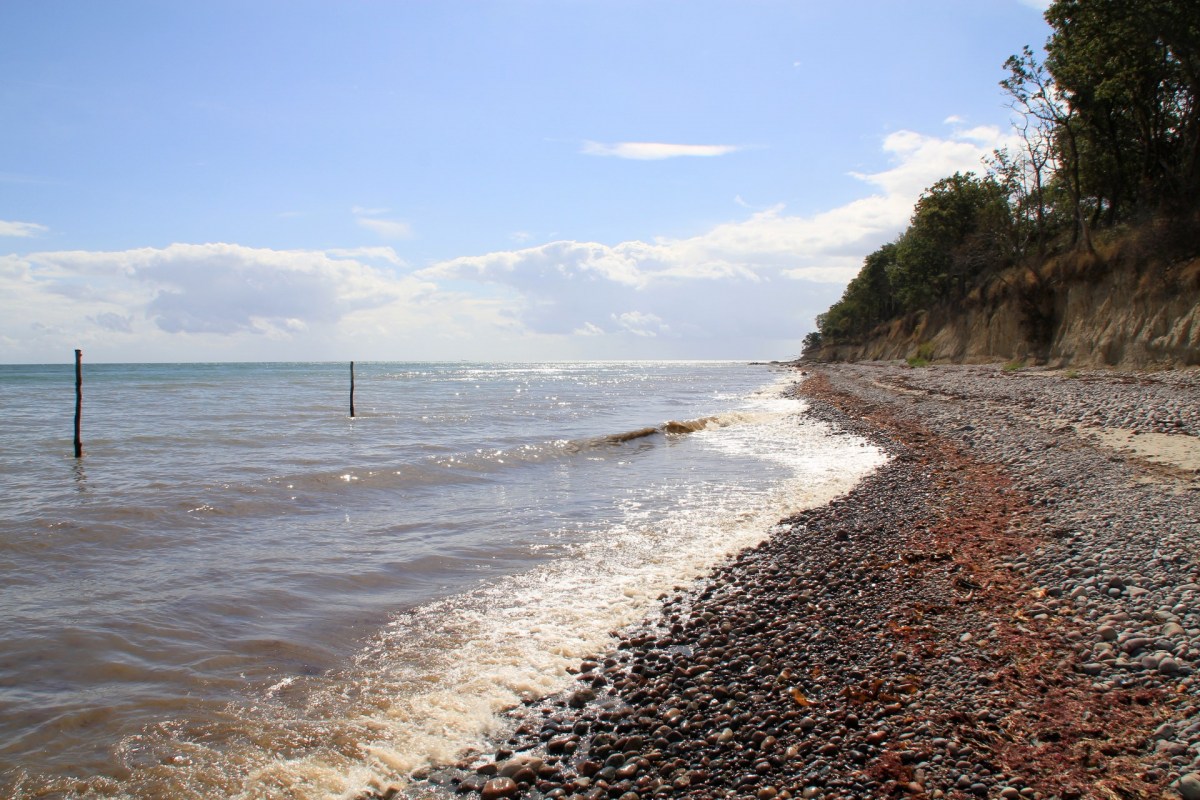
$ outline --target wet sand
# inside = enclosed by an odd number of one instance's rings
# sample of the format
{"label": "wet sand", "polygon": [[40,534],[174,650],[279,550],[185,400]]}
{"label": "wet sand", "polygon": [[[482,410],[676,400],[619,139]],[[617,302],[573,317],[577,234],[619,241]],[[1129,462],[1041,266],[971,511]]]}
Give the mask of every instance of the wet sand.
{"label": "wet sand", "polygon": [[[405,797],[762,798],[940,797],[1075,798],[1200,797],[1200,707],[1193,672],[1200,662],[1200,475],[1181,457],[1200,439],[1200,374],[1066,374],[981,367],[911,369],[883,364],[814,367],[796,390],[810,401],[810,413],[878,443],[893,458],[841,500],[788,519],[773,536],[703,580],[663,598],[661,615],[621,635],[616,649],[580,664],[576,690],[513,710],[513,734],[494,753],[472,754],[402,790]],[[393,797],[401,790],[379,785],[370,796]]]}

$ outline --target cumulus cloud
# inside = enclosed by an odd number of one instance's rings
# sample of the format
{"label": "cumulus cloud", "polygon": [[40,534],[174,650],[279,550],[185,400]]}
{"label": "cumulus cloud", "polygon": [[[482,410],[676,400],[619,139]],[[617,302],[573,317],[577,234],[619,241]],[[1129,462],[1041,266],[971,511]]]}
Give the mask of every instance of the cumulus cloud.
{"label": "cumulus cloud", "polygon": [[15,221],[10,221],[0,220],[0,237],[10,237],[25,238],[36,237],[49,231],[48,227],[39,223]]}
{"label": "cumulus cloud", "polygon": [[[60,354],[85,345],[98,361],[108,347],[117,359],[210,359],[640,357],[770,357],[794,355],[813,316],[828,307],[859,268],[865,255],[900,233],[921,190],[957,170],[980,169],[979,159],[1003,142],[998,130],[976,127],[943,138],[899,130],[881,142],[887,168],[853,174],[865,189],[861,198],[817,214],[790,214],[784,206],[737,210],[742,216],[687,237],[608,243],[564,240],[445,260],[414,272],[390,246],[318,250],[277,250],[229,244],[187,244],[109,252],[66,251],[0,256],[0,360],[28,360],[30,353]],[[388,208],[355,208],[359,221],[387,222]],[[137,352],[120,351],[121,342],[137,342]]]}
{"label": "cumulus cloud", "polygon": [[914,201],[921,191],[939,178],[948,176],[957,171],[981,171],[980,160],[997,148],[1009,143],[1011,137],[996,127],[981,126],[957,133],[949,139],[900,130],[885,138],[882,149],[893,158],[895,163],[892,168],[873,174],[851,173],[856,177],[883,190],[886,197],[911,198],[909,205]]}
{"label": "cumulus cloud", "polygon": [[619,328],[640,337],[652,338],[662,334],[671,333],[669,328],[657,314],[636,311],[614,314],[612,318]]}
{"label": "cumulus cloud", "polygon": [[275,250],[216,243],[198,245],[184,244],[110,252],[62,251],[0,257],[0,295],[6,298],[0,336],[31,349],[40,341],[54,349],[89,341],[115,342],[123,335],[137,335],[139,342],[159,342],[167,350],[166,341],[183,337],[242,350],[248,357],[260,339],[292,342],[292,357],[305,357],[304,344],[326,344],[330,337],[362,332],[369,337],[383,330],[393,335],[425,326],[445,315],[434,295],[437,287],[396,269],[396,254],[388,248],[370,248],[354,251]]}
{"label": "cumulus cloud", "polygon": [[664,337],[794,339],[816,312],[823,310],[860,267],[865,255],[896,236],[906,225],[918,195],[935,181],[956,171],[981,170],[981,159],[1006,141],[997,128],[975,127],[944,138],[900,130],[886,137],[881,147],[891,163],[885,170],[851,173],[871,190],[864,198],[812,215],[790,215],[782,205],[758,211],[687,238],[611,243],[564,241],[447,260],[415,274],[432,282],[469,281],[504,287],[515,294],[511,314],[530,331],[545,334],[629,336],[645,339]]}
{"label": "cumulus cloud", "polygon": [[635,160],[659,160],[678,157],[715,157],[738,151],[740,147],[732,145],[704,145],[644,142],[601,143],[592,141],[584,141],[580,152],[589,155],[614,157]]}
{"label": "cumulus cloud", "polygon": [[396,266],[405,266],[405,262],[399,256],[393,248],[388,246],[345,248],[339,249],[335,248],[324,251],[327,255],[335,258],[350,259],[362,259],[380,261]]}
{"label": "cumulus cloud", "polygon": [[199,245],[183,244],[114,252],[48,252],[26,256],[30,271],[36,273],[44,291],[83,301],[101,302],[113,298],[114,292],[123,288],[125,299],[140,307],[141,315],[168,333],[232,333],[286,325],[288,319],[304,319],[318,323],[335,321],[353,310],[386,303],[395,298],[402,288],[359,261],[311,251],[282,251],[220,243]]}

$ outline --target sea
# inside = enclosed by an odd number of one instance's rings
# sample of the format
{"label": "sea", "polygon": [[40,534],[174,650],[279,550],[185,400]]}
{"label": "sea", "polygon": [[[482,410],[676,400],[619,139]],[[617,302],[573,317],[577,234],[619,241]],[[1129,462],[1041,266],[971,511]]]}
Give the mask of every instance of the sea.
{"label": "sea", "polygon": [[75,365],[0,365],[0,796],[20,798],[344,798],[480,751],[506,732],[505,709],[565,690],[580,659],[613,646],[613,632],[653,618],[660,597],[703,578],[715,566],[769,536],[784,516],[843,494],[886,457],[867,442],[806,416],[793,369],[735,362],[635,362],[552,363],[359,363],[353,366],[355,415],[350,416],[350,363],[84,364],[81,459],[74,456]]}

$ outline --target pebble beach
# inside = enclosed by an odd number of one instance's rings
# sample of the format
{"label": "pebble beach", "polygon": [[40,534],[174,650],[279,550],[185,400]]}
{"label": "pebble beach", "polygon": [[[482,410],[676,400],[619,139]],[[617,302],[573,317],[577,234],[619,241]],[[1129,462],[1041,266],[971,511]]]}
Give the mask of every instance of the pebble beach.
{"label": "pebble beach", "polygon": [[458,764],[430,771],[408,787],[378,785],[363,797],[606,798],[625,800],[656,798],[1200,798],[1200,480],[1200,374],[1190,370],[1132,374],[973,366],[801,365],[796,388],[814,416],[883,447],[890,461],[835,502],[784,520],[770,537],[693,585],[678,587],[641,626],[621,632],[614,649],[579,663],[574,689],[512,710],[510,734],[491,752],[466,754]]}

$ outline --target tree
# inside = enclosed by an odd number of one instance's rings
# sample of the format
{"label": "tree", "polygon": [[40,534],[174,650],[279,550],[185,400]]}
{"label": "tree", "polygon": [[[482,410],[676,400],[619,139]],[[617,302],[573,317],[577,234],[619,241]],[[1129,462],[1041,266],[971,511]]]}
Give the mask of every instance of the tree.
{"label": "tree", "polygon": [[1200,17],[1193,0],[1055,0],[1045,14],[1054,31],[1047,43],[1046,66],[1075,124],[1066,131],[1072,136],[1078,180],[1075,185],[1091,200],[1094,218],[1111,224],[1141,209],[1193,208],[1200,195],[1200,106],[1197,102],[1200,85]]}
{"label": "tree", "polygon": [[1046,167],[1056,171],[1069,196],[1070,211],[1074,224],[1073,242],[1083,250],[1092,250],[1089,220],[1085,210],[1079,139],[1080,122],[1075,111],[1060,93],[1054,78],[1036,58],[1029,47],[1025,46],[1019,56],[1011,56],[1004,64],[1010,75],[1000,83],[1012,99],[1010,105],[1022,117],[1017,126],[1026,146],[1030,168],[1035,170],[1036,216],[1039,227],[1039,236],[1045,236],[1046,202],[1046,182],[1042,170]]}
{"label": "tree", "polygon": [[894,262],[888,268],[889,281],[896,293],[899,306],[906,311],[925,308],[940,300],[965,296],[969,285],[980,275],[998,268],[1011,260],[1011,218],[1003,189],[991,178],[977,178],[972,172],[958,173],[937,182],[923,193],[916,205],[910,225],[896,245]]}
{"label": "tree", "polygon": [[804,336],[802,350],[802,354],[806,355],[814,352],[819,349],[822,343],[822,336],[819,330],[813,330]]}
{"label": "tree", "polygon": [[1048,188],[1060,163],[1055,146],[1055,128],[1058,123],[1059,109],[1045,107],[1054,100],[1049,77],[1034,57],[1030,47],[1025,47],[1020,56],[1011,56],[1005,65],[1010,75],[999,83],[1010,97],[1009,107],[1018,115],[1013,125],[1022,143],[1021,151],[1014,155],[1004,149],[995,151],[992,166],[993,174],[1008,196],[1013,199],[1016,247],[1023,252],[1029,239],[1034,241],[1039,255],[1044,254],[1050,227],[1048,223],[1049,205]]}
{"label": "tree", "polygon": [[896,245],[890,242],[865,258],[863,268],[848,284],[841,299],[826,312],[817,318],[818,327],[823,338],[832,341],[864,334],[893,316],[898,308],[887,272],[895,261]]}
{"label": "tree", "polygon": [[[1072,245],[1092,252],[1092,229],[1144,215],[1161,215],[1174,222],[1188,222],[1200,208],[1200,11],[1195,0],[1053,0],[1045,15],[1052,29],[1043,61],[1028,47],[1007,60],[1001,85],[1008,95],[1020,146],[995,152],[986,177],[960,172],[929,187],[917,202],[909,226],[896,241],[871,254],[837,303],[817,318],[821,336],[826,345],[865,334],[889,319],[966,296],[974,284],[1012,264],[1034,244],[1040,257],[1060,232],[1070,226]],[[1044,307],[1045,293],[1032,292],[1026,317],[1034,322],[1036,341],[1053,321],[1053,309]],[[1180,236],[1195,238],[1186,224]]]}

